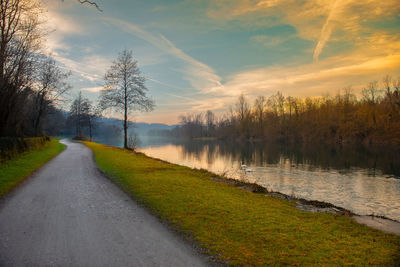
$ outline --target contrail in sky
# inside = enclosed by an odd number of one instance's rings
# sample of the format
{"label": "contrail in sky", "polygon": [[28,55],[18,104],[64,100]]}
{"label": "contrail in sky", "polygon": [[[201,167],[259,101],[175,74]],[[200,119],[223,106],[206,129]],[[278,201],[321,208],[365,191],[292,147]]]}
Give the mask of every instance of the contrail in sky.
{"label": "contrail in sky", "polygon": [[316,48],[315,48],[313,57],[314,61],[318,61],[319,56],[323,49],[323,48],[330,37],[334,26],[331,22],[332,20],[339,11],[338,12],[338,7],[340,0],[335,0],[335,2],[333,3],[328,16],[323,27],[321,31],[320,37],[317,44]]}

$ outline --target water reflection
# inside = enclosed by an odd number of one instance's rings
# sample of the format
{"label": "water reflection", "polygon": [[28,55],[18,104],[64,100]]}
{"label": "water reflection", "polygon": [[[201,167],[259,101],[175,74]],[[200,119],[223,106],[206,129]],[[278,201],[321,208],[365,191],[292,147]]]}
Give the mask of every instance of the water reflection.
{"label": "water reflection", "polygon": [[[371,147],[353,146],[332,147],[326,146],[285,145],[262,143],[232,143],[212,141],[187,141],[159,139],[142,139],[142,146],[140,150],[148,155],[175,163],[197,168],[203,168],[219,174],[224,174],[233,178],[246,180],[260,184],[271,190],[308,199],[324,201],[349,209],[358,214],[371,214],[382,215],[400,221],[400,151],[396,149],[380,146]],[[246,164],[247,172],[241,169],[242,164]]]}

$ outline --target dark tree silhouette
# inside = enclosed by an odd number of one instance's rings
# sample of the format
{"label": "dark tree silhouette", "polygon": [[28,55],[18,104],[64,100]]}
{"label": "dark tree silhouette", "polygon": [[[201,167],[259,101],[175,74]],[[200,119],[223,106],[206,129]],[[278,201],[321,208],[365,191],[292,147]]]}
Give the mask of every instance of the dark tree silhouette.
{"label": "dark tree silhouette", "polygon": [[43,33],[40,27],[39,17],[41,10],[37,4],[33,1],[11,0],[5,0],[0,2],[0,84],[0,135],[23,135],[23,123],[28,116],[29,112],[27,103],[31,100],[33,87],[35,83],[35,76],[38,69],[37,66],[40,44]]}
{"label": "dark tree silhouette", "polygon": [[76,136],[75,138],[80,139],[85,139],[83,132],[83,127],[87,127],[88,132],[90,140],[92,140],[93,134],[93,130],[95,127],[96,121],[99,117],[92,103],[88,98],[82,97],[82,93],[80,91],[76,98],[75,98],[70,107],[70,111],[68,121],[69,119],[69,123],[75,126],[75,130]]}
{"label": "dark tree silhouette", "polygon": [[71,87],[65,80],[70,76],[71,72],[63,72],[56,64],[55,60],[49,57],[45,57],[42,63],[39,65],[40,67],[37,79],[35,94],[36,94],[35,101],[34,128],[35,136],[41,135],[41,123],[43,118],[47,113],[49,107],[54,105],[61,100],[62,95],[68,91]]}

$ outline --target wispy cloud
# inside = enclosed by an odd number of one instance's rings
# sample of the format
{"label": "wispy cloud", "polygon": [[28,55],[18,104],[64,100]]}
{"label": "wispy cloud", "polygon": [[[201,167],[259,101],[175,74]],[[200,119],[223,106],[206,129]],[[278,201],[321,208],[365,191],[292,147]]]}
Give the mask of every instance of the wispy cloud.
{"label": "wispy cloud", "polygon": [[373,57],[355,58],[356,55],[351,54],[346,57],[335,57],[322,60],[317,63],[308,64],[297,66],[280,66],[263,68],[239,73],[229,78],[227,83],[223,84],[224,92],[229,92],[229,95],[237,95],[244,93],[250,96],[263,95],[267,96],[277,91],[281,91],[288,95],[303,97],[323,95],[330,92],[334,92],[346,86],[353,85],[356,90],[359,89],[369,81],[381,79],[386,74],[398,75],[400,68],[400,51],[396,54],[387,56]]}
{"label": "wispy cloud", "polygon": [[162,82],[156,79],[146,76],[145,75],[146,80],[162,85],[170,88],[182,90],[184,89],[181,87],[176,86],[168,84],[169,83]]}
{"label": "wispy cloud", "polygon": [[320,37],[314,51],[313,58],[316,62],[317,61],[319,56],[322,51],[323,48],[330,37],[332,33],[333,27],[332,20],[339,11],[338,12],[338,7],[340,0],[335,0],[332,4],[332,6],[328,16],[322,28]]}
{"label": "wispy cloud", "polygon": [[55,59],[59,62],[63,64],[66,68],[77,74],[81,77],[91,82],[98,82],[103,78],[103,74],[110,64],[110,60],[108,58],[98,55],[90,55],[86,56],[79,60],[73,60],[65,56],[58,55],[54,55]]}
{"label": "wispy cloud", "polygon": [[[358,0],[308,0],[299,2],[294,0],[250,0],[246,1],[236,0],[221,0],[210,5],[208,12],[208,16],[217,23],[224,23],[225,27],[230,27],[234,24],[225,23],[235,20],[239,20],[241,27],[247,27],[248,29],[261,28],[265,26],[288,24],[296,27],[298,37],[308,40],[315,41],[316,45],[312,52],[313,60],[317,60],[330,40],[350,43],[353,45],[348,49],[356,49],[365,46],[368,41],[366,37],[372,34],[382,34],[382,32],[377,33],[375,29],[371,29],[367,22],[374,22],[387,19],[400,13],[400,6],[398,0],[385,0],[387,1],[373,0],[360,1]],[[269,17],[274,19],[273,21],[264,19]],[[279,47],[279,42],[275,44]]]}
{"label": "wispy cloud", "polygon": [[68,37],[68,36],[85,34],[86,32],[85,26],[76,22],[70,18],[54,10],[49,9],[44,15],[44,25],[45,29],[48,33],[46,42],[44,47],[47,52],[56,53],[60,51],[68,52],[72,48],[64,42],[64,39]]}
{"label": "wispy cloud", "polygon": [[92,87],[82,88],[79,90],[91,92],[93,93],[97,93],[101,91],[102,89],[103,91],[103,87],[101,86],[97,86],[99,87]]}
{"label": "wispy cloud", "polygon": [[128,22],[113,18],[104,18],[104,20],[148,42],[154,46],[168,54],[173,56],[178,59],[182,60],[185,65],[180,71],[186,75],[184,77],[190,82],[193,87],[201,91],[208,89],[219,87],[221,84],[221,77],[217,75],[212,68],[190,56],[177,47],[169,40],[161,34],[154,34],[147,31],[138,26]]}

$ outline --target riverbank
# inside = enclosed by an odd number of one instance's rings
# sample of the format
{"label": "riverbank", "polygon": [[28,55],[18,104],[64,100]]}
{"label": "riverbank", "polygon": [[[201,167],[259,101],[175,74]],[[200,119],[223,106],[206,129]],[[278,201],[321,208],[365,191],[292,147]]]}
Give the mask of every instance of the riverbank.
{"label": "riverbank", "polygon": [[14,188],[26,178],[30,176],[34,171],[38,169],[47,162],[62,151],[66,147],[55,139],[51,139],[47,144],[42,147],[26,152],[16,156],[12,159],[0,164],[0,198],[9,192]]}
{"label": "riverbank", "polygon": [[296,265],[307,264],[364,265],[370,264],[383,265],[393,265],[400,261],[400,237],[382,232],[357,223],[348,217],[329,213],[315,213],[299,210],[293,202],[263,194],[256,194],[219,180],[223,178],[203,170],[196,170],[150,158],[140,153],[134,153],[121,149],[93,143],[85,142],[87,146],[93,150],[98,167],[112,180],[136,200],[144,205],[175,229],[199,245],[203,252],[215,256],[220,262],[236,265],[251,265],[292,264]]}
{"label": "riverbank", "polygon": [[265,188],[257,184],[245,182],[242,181],[224,177],[223,179],[220,178],[212,179],[219,182],[224,182],[247,191],[255,193],[267,194],[272,197],[283,199],[295,203],[296,208],[304,211],[329,213],[337,215],[341,215],[349,217],[360,223],[385,232],[400,235],[400,222],[383,216],[378,216],[373,214],[367,215],[358,215],[344,208],[336,206],[330,203],[319,201],[305,199],[287,195],[279,192],[269,191]]}

